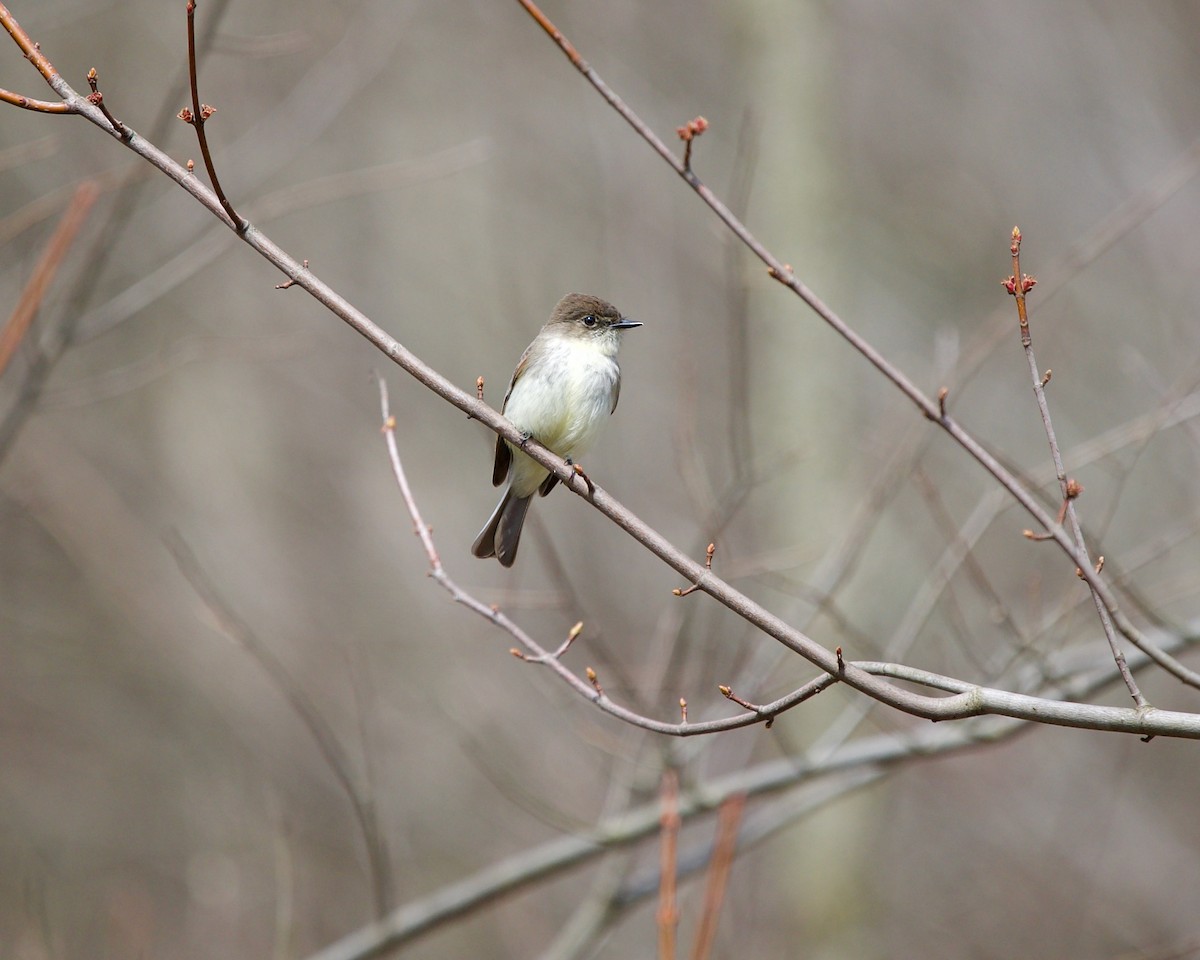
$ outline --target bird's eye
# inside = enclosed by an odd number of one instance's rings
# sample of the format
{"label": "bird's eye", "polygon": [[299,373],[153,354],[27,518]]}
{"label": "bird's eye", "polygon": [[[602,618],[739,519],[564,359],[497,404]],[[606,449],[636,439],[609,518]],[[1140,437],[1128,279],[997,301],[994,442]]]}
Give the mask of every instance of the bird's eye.
{"label": "bird's eye", "polygon": [[581,321],[586,327],[594,327],[598,321],[594,315],[588,314],[583,317]]}

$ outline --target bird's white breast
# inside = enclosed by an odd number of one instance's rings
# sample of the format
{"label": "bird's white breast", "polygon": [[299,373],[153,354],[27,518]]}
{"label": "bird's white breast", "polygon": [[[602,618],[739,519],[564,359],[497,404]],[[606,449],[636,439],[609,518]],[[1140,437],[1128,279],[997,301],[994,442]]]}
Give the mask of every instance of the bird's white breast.
{"label": "bird's white breast", "polygon": [[614,393],[621,374],[608,343],[579,338],[551,342],[535,369],[527,369],[514,386],[505,411],[506,415],[515,425],[564,458],[580,456],[592,443],[598,430],[612,412]]}

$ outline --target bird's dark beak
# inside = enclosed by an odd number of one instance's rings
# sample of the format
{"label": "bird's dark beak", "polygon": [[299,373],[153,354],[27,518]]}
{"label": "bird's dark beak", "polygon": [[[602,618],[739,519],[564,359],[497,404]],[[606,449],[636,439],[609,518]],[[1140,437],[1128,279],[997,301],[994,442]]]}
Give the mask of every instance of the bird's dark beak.
{"label": "bird's dark beak", "polygon": [[642,322],[633,320],[626,318],[622,318],[622,319],[611,324],[611,329],[628,329],[643,326]]}

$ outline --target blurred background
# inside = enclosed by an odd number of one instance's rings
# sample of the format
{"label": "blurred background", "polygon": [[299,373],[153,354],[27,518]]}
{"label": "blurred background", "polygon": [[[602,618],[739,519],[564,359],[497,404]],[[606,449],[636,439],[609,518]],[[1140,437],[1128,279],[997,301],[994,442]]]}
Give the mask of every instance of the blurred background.
{"label": "blurred background", "polygon": [[[591,665],[614,700],[666,721],[731,715],[717,684],[764,703],[808,681],[815,671],[701,595],[675,599],[679,578],[577,498],[558,492],[535,505],[516,568],[472,559],[467,548],[493,506],[491,435],[400,372],[222,228],[187,196],[84,120],[0,109],[0,296],[15,305],[81,181],[96,179],[101,192],[0,383],[0,951],[6,958],[307,956],[397,907],[655,799],[663,768],[678,768],[685,793],[782,764],[797,776],[750,798],[747,815],[771,827],[734,863],[714,957],[1175,957],[1200,955],[1194,912],[1200,881],[1199,765],[1194,744],[1041,728],[922,758],[866,766],[815,800],[802,767],[835,764],[871,744],[903,745],[930,727],[833,689],[776,721],[707,740],[670,741],[623,726],[507,652],[513,641],[451,601],[431,580],[385,457],[374,371],[386,375],[409,479],[451,576],[553,648],[578,619],[586,626],[564,661],[579,674]],[[1103,668],[1107,649],[1085,592],[1061,553],[1020,536],[1029,522],[959,450],[755,262],[582,79],[516,3],[415,0],[205,0],[198,9],[201,99],[218,107],[207,128],[224,188],[237,208],[429,364],[498,407],[518,355],[565,291],[598,293],[646,325],[625,338],[621,408],[585,465],[592,478],[698,560],[715,540],[715,570],[824,645],[1018,690],[1043,691],[1060,656]],[[1199,613],[1200,295],[1200,16],[1194,3],[911,3],[547,2],[546,11],[597,70],[664,139],[697,114],[709,119],[693,168],[806,283],[930,394],[947,385],[951,412],[1057,507],[1057,493],[1004,278],[1012,225],[1023,228],[1035,345],[1090,539],[1138,623],[1182,639]],[[653,837],[524,887],[407,945],[413,957],[628,957],[654,953]],[[187,101],[184,2],[13,0],[10,9],[76,90],[92,66],[112,113],[202,174],[193,131],[173,117]],[[1156,706],[1195,711],[1197,695],[1161,672],[1144,672],[1142,689]],[[0,55],[0,87],[52,96],[13,44]],[[690,944],[702,912],[699,875],[682,886],[680,939]],[[714,819],[688,821],[685,847],[711,842]],[[1091,698],[1126,706],[1128,693],[1110,682]]]}

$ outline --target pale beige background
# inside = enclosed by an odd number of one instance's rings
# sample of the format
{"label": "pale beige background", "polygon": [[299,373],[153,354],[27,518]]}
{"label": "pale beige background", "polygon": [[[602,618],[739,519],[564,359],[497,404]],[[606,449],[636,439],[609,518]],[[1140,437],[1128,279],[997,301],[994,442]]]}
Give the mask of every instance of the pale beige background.
{"label": "pale beige background", "polygon": [[[493,504],[488,435],[400,373],[299,291],[273,291],[280,277],[159,176],[104,197],[39,320],[39,337],[78,316],[80,328],[0,462],[0,951],[5,957],[304,956],[369,921],[373,907],[363,845],[344,793],[264,668],[218,630],[164,545],[173,531],[186,540],[226,602],[275,655],[329,725],[375,802],[400,904],[563,832],[592,825],[623,793],[651,797],[666,742],[627,730],[505,652],[512,643],[455,605],[431,583],[385,461],[372,369],[387,372],[410,478],[451,573],[552,646],[580,618],[587,626],[568,663],[596,667],[611,694],[669,720],[684,695],[696,717],[727,712],[715,689],[771,647],[705,598],[673,599],[679,579],[579,500],[559,492],[539,504],[514,571],[471,559],[466,548]],[[286,192],[292,210],[255,221],[415,352],[468,390],[482,374],[497,405],[517,355],[564,291],[598,292],[646,325],[626,339],[621,409],[586,465],[595,480],[699,558],[711,538],[742,588],[797,624],[811,616],[802,590],[892,455],[924,442],[919,475],[901,476],[837,605],[850,624],[817,618],[813,637],[862,657],[879,654],[948,539],[921,492],[923,475],[957,524],[990,488],[988,479],[749,258],[510,1],[230,2],[201,68],[202,98],[219,109],[209,128],[227,191],[237,205],[398,162],[370,191],[325,202]],[[1020,469],[1042,468],[1048,457],[1014,330],[971,372],[963,356],[1003,310],[1008,230],[1025,229],[1027,271],[1043,275],[1118,206],[1176,165],[1200,131],[1200,27],[1193,4],[614,2],[546,5],[596,69],[664,136],[697,113],[709,119],[694,167],[811,286],[930,392],[949,383],[954,414]],[[718,957],[1124,957],[1195,948],[1200,865],[1195,745],[1046,729],[970,756],[918,764],[784,832],[737,863],[718,941]],[[1033,312],[1040,362],[1055,369],[1050,398],[1067,449],[1192,391],[1200,375],[1200,184],[1189,182]],[[1180,426],[1081,470],[1083,514],[1104,552],[1166,623],[1197,617],[1197,437]],[[112,111],[144,134],[183,105],[184,3],[13,1],[12,10],[77,88],[94,65]],[[84,176],[137,165],[85,121],[0,110],[0,149],[54,136],[41,157],[0,170],[4,302],[13,303],[62,207],[17,232],[12,217]],[[1041,629],[1080,589],[1060,555],[1020,538],[1025,517],[1004,512],[975,554],[1037,653],[1101,637],[1086,607]],[[589,867],[488,909],[409,948],[412,957],[535,957],[554,940],[597,876]],[[961,573],[906,659],[979,681],[1015,637]],[[680,752],[691,782],[802,750],[852,698],[837,689],[776,722]],[[588,957],[652,956],[653,905],[629,913]],[[764,682],[743,695],[766,701],[813,675],[802,662],[770,659]],[[0,84],[42,97],[47,91],[14,48],[0,44]],[[1143,686],[1157,705],[1197,709],[1174,680],[1148,674]],[[0,382],[0,416],[11,417],[30,363],[27,351]],[[172,119],[158,142],[177,159],[199,158],[191,129]],[[876,712],[860,734],[912,727],[907,718]],[[684,890],[683,943],[695,929],[699,887]],[[93,246],[124,205],[133,205],[127,229]],[[718,536],[709,513],[736,502]],[[223,8],[204,0],[202,31]]]}

